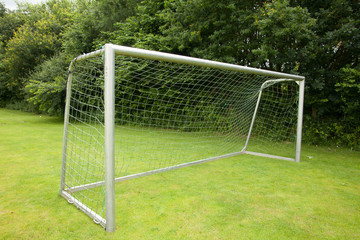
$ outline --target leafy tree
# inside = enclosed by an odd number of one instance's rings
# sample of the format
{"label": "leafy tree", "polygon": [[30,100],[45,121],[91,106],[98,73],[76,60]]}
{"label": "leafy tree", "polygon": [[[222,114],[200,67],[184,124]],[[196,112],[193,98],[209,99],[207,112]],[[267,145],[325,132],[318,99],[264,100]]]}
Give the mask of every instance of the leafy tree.
{"label": "leafy tree", "polygon": [[6,78],[2,78],[2,85],[6,87],[8,92],[10,92],[13,100],[19,99],[23,99],[24,95],[23,88],[26,82],[26,78],[36,66],[55,54],[60,51],[62,44],[62,34],[64,30],[71,21],[71,1],[66,1],[54,0],[38,5],[24,5],[20,6],[20,12],[27,9],[30,16],[25,19],[25,23],[17,29],[12,37],[7,43],[5,50],[4,59],[2,65]]}
{"label": "leafy tree", "polygon": [[169,20],[167,25],[162,26],[163,33],[166,37],[167,43],[173,49],[183,54],[204,58],[246,65],[252,65],[254,58],[251,49],[256,48],[258,44],[258,37],[256,29],[254,25],[255,10],[261,6],[261,1],[239,1],[223,0],[219,1],[203,0],[195,0],[191,1],[181,2],[180,6],[173,10],[168,18]]}
{"label": "leafy tree", "polygon": [[64,42],[63,47],[65,51],[74,56],[78,55],[82,53],[89,52],[93,50],[93,42],[97,35],[100,33],[96,27],[97,20],[94,16],[93,1],[83,0],[85,1],[76,1],[76,10],[73,17],[74,19],[74,24],[69,27],[64,33]]}
{"label": "leafy tree", "polygon": [[310,15],[307,10],[300,7],[299,6],[295,7],[290,6],[289,2],[285,0],[276,0],[265,4],[257,13],[255,23],[258,29],[260,45],[258,49],[252,50],[256,57],[256,62],[263,68],[279,71],[300,73],[303,68],[302,66],[315,57],[312,53],[313,49],[312,42],[316,37],[312,29],[315,25],[316,20],[310,17]]}
{"label": "leafy tree", "polygon": [[241,1],[223,0],[219,1],[203,0],[180,1],[162,0],[155,1],[143,1],[136,16],[128,18],[126,22],[117,25],[117,30],[108,34],[108,39],[112,42],[127,45],[165,51],[209,59],[268,68],[275,70],[292,71],[299,68],[299,64],[309,55],[311,42],[315,36],[311,29],[315,23],[315,19],[311,18],[308,12],[300,7],[291,7],[287,1],[276,1],[262,5],[262,1]]}
{"label": "leafy tree", "polygon": [[28,83],[25,87],[27,95],[27,101],[34,104],[39,112],[48,113],[46,114],[60,116],[64,113],[66,89],[67,69],[70,61],[68,55],[61,53],[57,55],[37,66],[34,71],[29,77]]}
{"label": "leafy tree", "polygon": [[[59,41],[60,45],[54,52],[55,56],[48,60],[43,61],[36,65],[25,84],[26,94],[27,101],[34,104],[38,111],[53,115],[62,115],[64,106],[67,68],[71,58],[83,52],[89,52],[94,50],[94,42],[104,30],[111,30],[114,22],[123,20],[134,11],[134,4],[138,1],[131,1],[131,5],[126,1],[118,1],[110,0],[98,2],[97,1],[79,0],[74,3],[75,8],[71,12],[71,16],[65,11],[59,13],[58,8],[52,10],[54,16],[60,18],[54,23],[62,23],[67,27],[59,28]],[[66,51],[60,52],[61,48]]]}
{"label": "leafy tree", "polygon": [[1,2],[0,3],[0,16],[1,18],[5,15],[6,11],[5,5]]}
{"label": "leafy tree", "polygon": [[162,24],[165,24],[165,20],[162,20],[163,16],[157,15],[163,9],[164,1],[157,0],[153,1],[145,0],[139,5],[137,15],[127,18],[125,22],[120,22],[115,24],[115,31],[105,32],[103,37],[98,42],[98,46],[101,46],[105,43],[110,42],[117,44],[142,48],[149,49],[158,50],[163,49],[157,38],[161,38],[161,33],[160,28]]}
{"label": "leafy tree", "polygon": [[[24,21],[24,17],[22,13],[13,12],[6,9],[4,5],[0,1],[0,58],[3,59],[6,52],[6,46],[9,40],[13,37],[14,33],[18,27],[22,25]],[[1,107],[5,106],[7,101],[12,98],[13,93],[8,87],[9,72],[6,70],[6,66],[4,65],[4,61],[0,61],[0,105]]]}
{"label": "leafy tree", "polygon": [[52,32],[48,21],[44,20],[36,23],[33,27],[27,24],[25,24],[19,28],[12,39],[8,42],[4,62],[5,68],[9,76],[9,80],[7,84],[8,88],[14,90],[18,98],[21,98],[21,89],[23,85],[24,78],[33,70],[35,66],[46,60],[50,56],[54,55],[61,46],[59,37]]}
{"label": "leafy tree", "polygon": [[64,49],[70,54],[75,56],[79,54],[95,50],[96,45],[101,37],[103,32],[109,31],[109,32],[113,31],[115,23],[125,21],[126,18],[134,14],[137,4],[140,0],[127,1],[125,0],[107,0],[101,1],[79,0],[75,2],[76,8],[76,12],[73,17],[74,19],[74,24],[70,27],[67,30],[64,34],[65,41],[64,42]]}
{"label": "leafy tree", "polygon": [[302,71],[310,81],[307,81],[306,102],[306,106],[307,112],[312,114],[313,118],[326,119],[340,119],[343,115],[343,111],[341,99],[339,92],[335,91],[335,85],[343,79],[342,68],[349,66],[352,68],[358,65],[360,53],[360,2],[351,0],[338,0],[318,1],[302,0],[300,1],[293,1],[293,4],[299,4],[308,9],[312,17],[317,18],[317,24],[313,27],[317,37],[313,41],[314,50],[312,54],[316,57],[311,59]]}
{"label": "leafy tree", "polygon": [[3,53],[5,52],[5,48],[7,43],[13,36],[16,29],[22,25],[24,21],[22,18],[21,14],[13,13],[6,13],[1,17],[0,18],[0,52]]}
{"label": "leafy tree", "polygon": [[342,142],[341,143],[351,147],[360,149],[360,89],[360,64],[354,68],[347,67],[342,69],[341,75],[342,77],[342,81],[335,84],[336,90],[341,96],[342,108],[344,114],[343,118],[339,124],[337,124],[337,132]]}
{"label": "leafy tree", "polygon": [[255,44],[256,34],[253,27],[254,18],[253,13],[257,6],[262,1],[237,1],[223,0],[219,1],[201,0],[182,1],[162,0],[151,1],[145,0],[139,6],[137,15],[127,19],[126,23],[118,23],[115,31],[108,33],[107,38],[103,39],[102,43],[109,41],[120,44],[158,50],[210,59],[247,64],[251,64],[251,51],[248,49]]}
{"label": "leafy tree", "polygon": [[342,81],[335,84],[335,90],[339,93],[341,97],[341,101],[343,102],[342,109],[343,107],[344,117],[347,121],[352,121],[358,123],[360,127],[360,97],[359,99],[360,93],[360,64],[354,68],[347,67],[342,69],[341,76]]}

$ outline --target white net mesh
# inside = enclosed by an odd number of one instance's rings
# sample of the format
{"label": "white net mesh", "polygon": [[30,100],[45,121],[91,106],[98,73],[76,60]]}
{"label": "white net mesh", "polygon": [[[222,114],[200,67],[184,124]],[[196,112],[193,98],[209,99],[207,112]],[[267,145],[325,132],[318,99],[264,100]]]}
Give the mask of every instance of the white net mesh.
{"label": "white net mesh", "polygon": [[[273,77],[210,68],[121,56],[117,56],[115,62],[115,166],[115,176],[119,177],[168,167],[180,164],[242,151],[247,138],[261,89],[262,95],[247,150],[293,158],[295,154],[295,147],[298,100],[298,85],[293,81],[282,81],[272,82]],[[87,207],[86,211],[93,211],[104,218],[104,185],[95,188],[87,187],[78,192],[76,187],[104,181],[104,79],[103,60],[100,56],[75,63],[73,67],[69,124],[67,131],[65,186],[68,192]]]}

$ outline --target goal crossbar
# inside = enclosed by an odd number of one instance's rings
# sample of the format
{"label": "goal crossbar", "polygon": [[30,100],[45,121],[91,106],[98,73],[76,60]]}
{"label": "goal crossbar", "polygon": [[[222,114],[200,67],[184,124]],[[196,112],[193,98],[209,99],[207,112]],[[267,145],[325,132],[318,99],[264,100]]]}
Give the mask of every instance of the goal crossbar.
{"label": "goal crossbar", "polygon": [[[286,78],[294,80],[301,81],[305,80],[305,77],[297,75],[278,72],[250,67],[209,60],[191,57],[173,54],[148,50],[110,44],[106,44],[105,46],[109,46],[115,53],[117,55],[136,57],[154,60],[193,65],[220,69],[241,72],[256,74],[275,77],[280,78]],[[78,61],[85,60],[83,59],[92,58],[104,54],[105,48],[89,53],[81,55],[77,57],[72,60],[71,65]]]}

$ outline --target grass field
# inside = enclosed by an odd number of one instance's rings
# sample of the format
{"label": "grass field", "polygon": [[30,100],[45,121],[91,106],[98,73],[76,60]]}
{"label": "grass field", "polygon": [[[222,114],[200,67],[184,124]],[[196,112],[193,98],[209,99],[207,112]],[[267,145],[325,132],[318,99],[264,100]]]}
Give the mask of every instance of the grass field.
{"label": "grass field", "polygon": [[301,163],[296,163],[253,156],[243,155],[128,181],[116,185],[116,210],[117,232],[110,234],[106,233],[103,228],[95,224],[85,215],[58,195],[60,174],[63,123],[60,119],[8,110],[0,109],[0,239],[360,239],[360,152],[331,147],[303,146]]}

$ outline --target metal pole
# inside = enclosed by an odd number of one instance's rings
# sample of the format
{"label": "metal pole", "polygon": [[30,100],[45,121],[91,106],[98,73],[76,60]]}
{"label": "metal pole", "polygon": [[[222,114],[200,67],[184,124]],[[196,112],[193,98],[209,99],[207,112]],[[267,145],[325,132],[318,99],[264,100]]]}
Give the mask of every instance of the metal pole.
{"label": "metal pole", "polygon": [[105,62],[104,66],[105,70],[104,96],[105,112],[105,196],[106,218],[106,232],[115,232],[115,174],[114,167],[115,169],[114,158],[114,130],[115,122],[114,124],[115,101],[115,72],[114,68],[115,62],[115,53],[111,45],[107,44],[105,46]]}
{"label": "metal pole", "polygon": [[245,145],[243,149],[242,148],[242,152],[245,151],[246,151],[249,141],[252,131],[255,120],[257,113],[261,98],[262,93],[262,89],[263,89],[261,86],[260,92],[259,90],[257,102],[255,108],[252,119],[249,130]]}
{"label": "metal pole", "polygon": [[303,119],[303,115],[304,99],[305,81],[304,79],[303,81],[299,81],[299,96],[298,115],[297,129],[296,150],[295,161],[300,163],[301,151],[302,131]]}
{"label": "metal pole", "polygon": [[270,76],[278,78],[284,78],[302,81],[305,77],[296,75],[277,72],[249,67],[226,63],[208,60],[185,56],[173,54],[154,51],[135,48],[115,45],[112,45],[117,54],[125,56],[137,57],[142,58],[163,61],[179,63],[200,66],[220,69],[255,74]]}
{"label": "metal pole", "polygon": [[72,61],[69,67],[68,77],[67,81],[66,96],[65,110],[64,117],[64,122],[63,143],[62,157],[61,172],[61,183],[59,193],[61,193],[63,189],[64,191],[65,185],[66,165],[67,145],[68,131],[70,107],[71,95],[72,76],[73,76],[72,72],[74,61]]}

